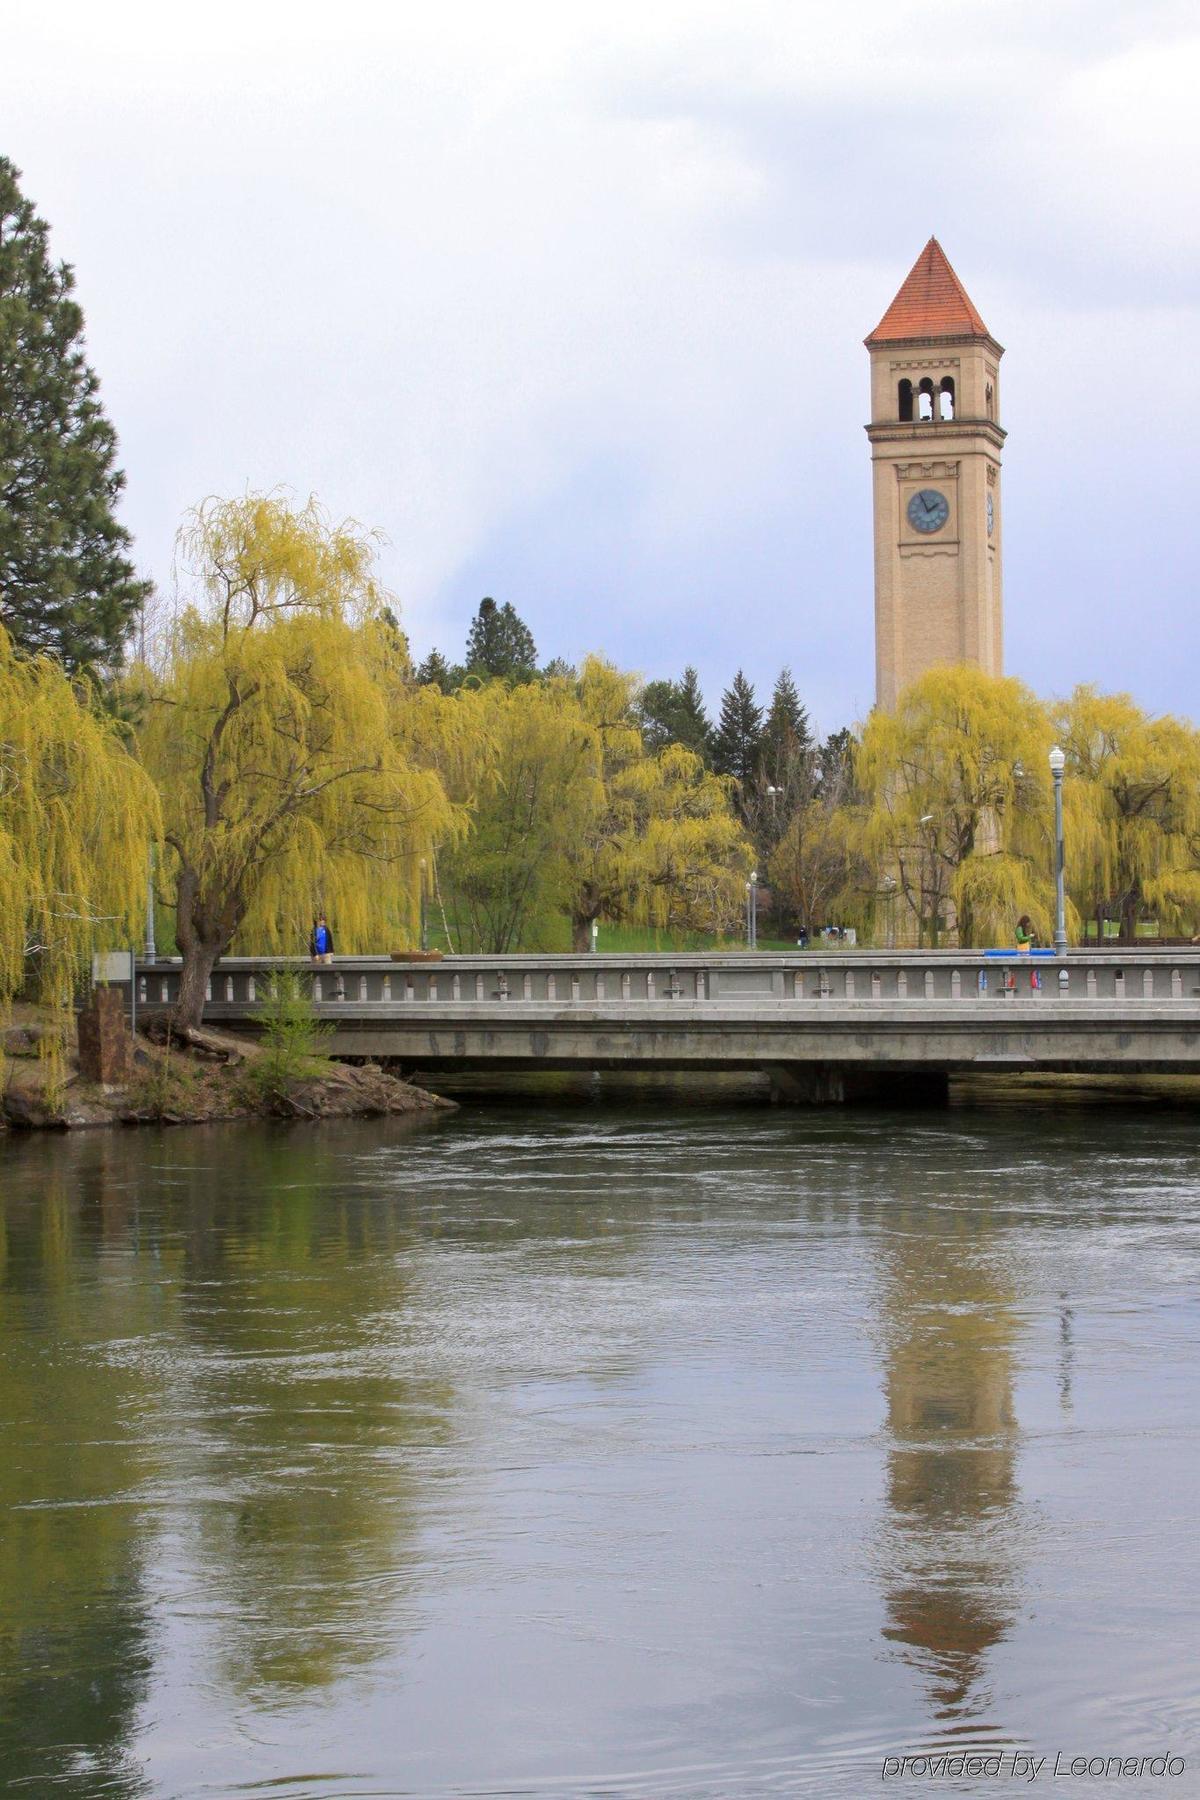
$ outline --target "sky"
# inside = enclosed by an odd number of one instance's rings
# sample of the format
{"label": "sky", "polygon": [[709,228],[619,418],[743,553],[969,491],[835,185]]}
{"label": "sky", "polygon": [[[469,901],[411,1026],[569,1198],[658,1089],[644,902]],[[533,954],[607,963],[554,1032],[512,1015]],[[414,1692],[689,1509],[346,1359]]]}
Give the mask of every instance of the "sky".
{"label": "sky", "polygon": [[1089,681],[1196,719],[1200,542],[1193,437],[1200,392],[1200,9],[1178,0],[885,0],[721,0],[393,4],[81,4],[16,1],[6,15],[0,141],[76,276],[90,347],[129,483],[121,506],[140,568],[171,592],[174,535],[187,510],[208,495],[283,488],[382,532],[381,565],[418,659],[435,645],[454,660],[482,595],[513,602],[546,658],[598,651],[651,679],[697,665],[711,709],[739,666],[763,693],[787,664],[822,731],[864,718],[874,698],[867,335],[933,232],[1006,354],[1003,370],[1006,667],[1047,697]]}

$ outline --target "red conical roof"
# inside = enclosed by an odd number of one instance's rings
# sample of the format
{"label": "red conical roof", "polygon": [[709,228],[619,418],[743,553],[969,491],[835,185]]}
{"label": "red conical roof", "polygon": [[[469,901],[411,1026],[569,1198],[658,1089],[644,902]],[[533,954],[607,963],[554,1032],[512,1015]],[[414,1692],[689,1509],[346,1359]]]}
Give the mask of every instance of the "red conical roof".
{"label": "red conical roof", "polygon": [[936,338],[990,338],[990,334],[935,237],[931,237],[878,325],[865,341],[868,346],[891,341]]}

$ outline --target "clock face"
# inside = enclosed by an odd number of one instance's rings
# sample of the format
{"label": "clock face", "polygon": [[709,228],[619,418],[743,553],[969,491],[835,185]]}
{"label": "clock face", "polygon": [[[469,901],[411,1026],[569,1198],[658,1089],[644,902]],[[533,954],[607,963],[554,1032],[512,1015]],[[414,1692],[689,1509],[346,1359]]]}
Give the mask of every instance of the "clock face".
{"label": "clock face", "polygon": [[914,530],[926,534],[937,532],[945,525],[949,514],[949,504],[945,496],[938,490],[927,488],[913,494],[907,505],[907,520]]}
{"label": "clock face", "polygon": [[990,537],[993,534],[995,517],[993,495],[989,490],[986,497],[987,532]]}

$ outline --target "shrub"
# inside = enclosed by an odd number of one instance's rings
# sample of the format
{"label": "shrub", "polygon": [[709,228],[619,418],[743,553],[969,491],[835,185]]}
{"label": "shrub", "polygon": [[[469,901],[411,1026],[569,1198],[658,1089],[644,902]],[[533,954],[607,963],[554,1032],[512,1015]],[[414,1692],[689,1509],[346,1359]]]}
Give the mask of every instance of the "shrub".
{"label": "shrub", "polygon": [[259,1101],[278,1107],[287,1105],[296,1088],[305,1080],[324,1073],[329,1061],[321,1052],[333,1029],[318,1022],[311,997],[295,971],[278,970],[270,977],[263,1005],[252,1017],[261,1030],[261,1053],[246,1065],[246,1077]]}

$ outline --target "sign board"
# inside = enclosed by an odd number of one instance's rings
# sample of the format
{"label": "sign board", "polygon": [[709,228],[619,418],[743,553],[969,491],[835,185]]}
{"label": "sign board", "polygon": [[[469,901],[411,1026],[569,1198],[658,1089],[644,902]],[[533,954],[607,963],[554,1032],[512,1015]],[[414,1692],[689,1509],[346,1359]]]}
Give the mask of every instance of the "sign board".
{"label": "sign board", "polygon": [[135,958],[132,949],[93,954],[92,963],[93,984],[132,983],[135,970],[134,966]]}

